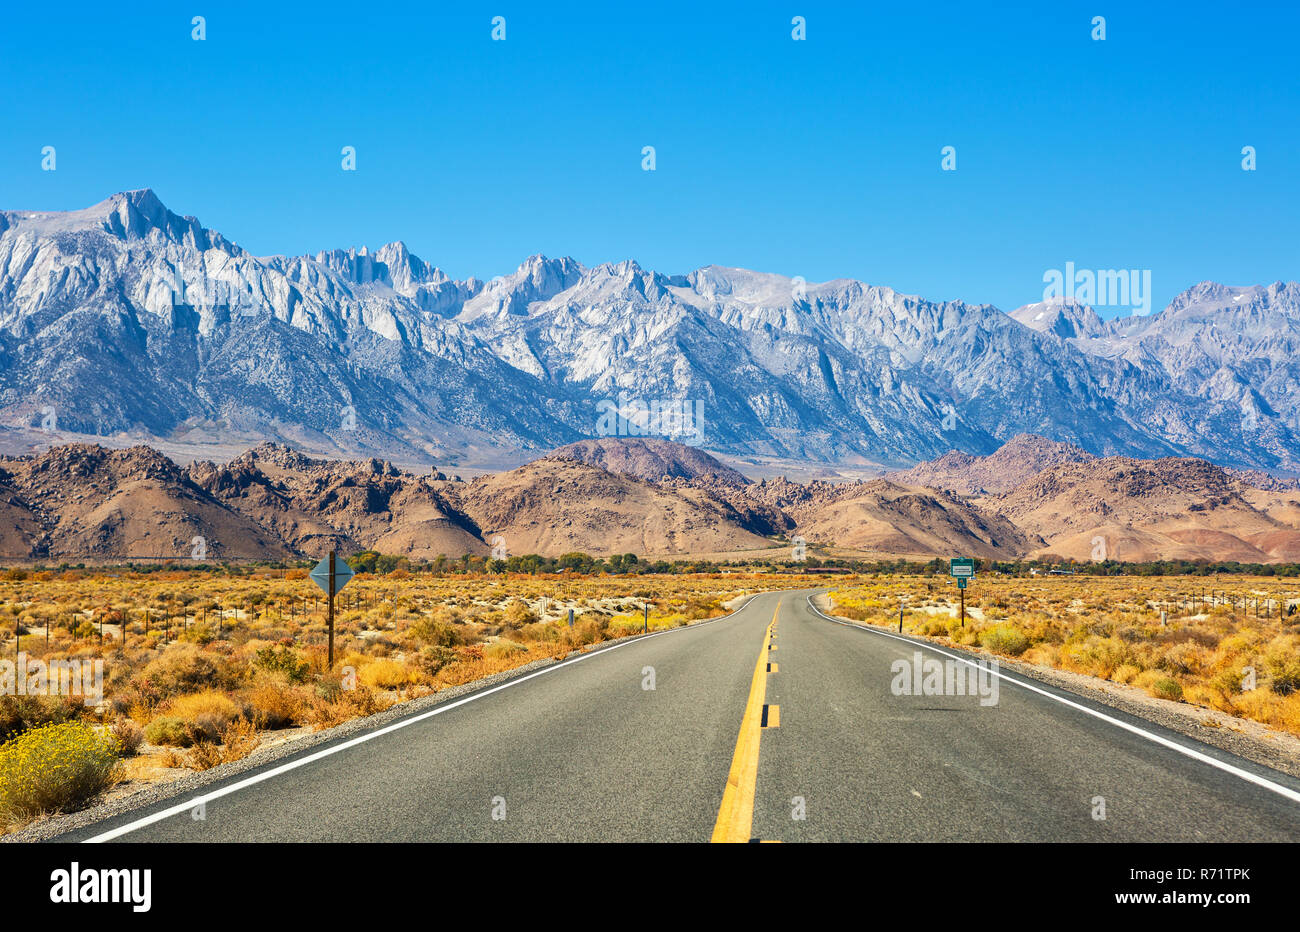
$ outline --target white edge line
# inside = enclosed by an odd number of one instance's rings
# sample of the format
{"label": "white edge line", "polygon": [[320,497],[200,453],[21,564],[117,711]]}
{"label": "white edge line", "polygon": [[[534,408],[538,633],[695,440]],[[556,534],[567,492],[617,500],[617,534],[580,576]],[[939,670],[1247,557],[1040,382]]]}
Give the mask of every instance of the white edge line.
{"label": "white edge line", "polygon": [[[1276,793],[1294,802],[1300,803],[1300,792],[1174,741],[1060,696],[996,670],[987,670],[992,674],[1022,688],[1042,695],[1153,742]],[[810,595],[807,599],[809,607],[823,618],[833,623],[865,631],[932,651],[971,666],[979,666],[974,661],[940,649],[926,642],[909,639],[877,628],[831,617],[816,607]]]}
{"label": "white edge line", "polygon": [[311,763],[459,707],[481,698],[613,650],[676,631],[695,630],[729,618],[740,612],[763,593],[755,593],[736,609],[724,615],[694,624],[630,638],[555,664],[412,716],[268,770],[259,772],[235,783],[177,804],[119,827],[84,840],[86,844],[106,842],[193,809]]}

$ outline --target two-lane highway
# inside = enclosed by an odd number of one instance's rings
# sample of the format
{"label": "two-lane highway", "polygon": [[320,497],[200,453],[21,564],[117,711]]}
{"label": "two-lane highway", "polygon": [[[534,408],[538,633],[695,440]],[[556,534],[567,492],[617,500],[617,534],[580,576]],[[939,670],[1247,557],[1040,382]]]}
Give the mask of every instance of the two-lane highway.
{"label": "two-lane highway", "polygon": [[[821,841],[1300,841],[1300,782],[1143,722],[1004,672],[983,678],[984,696],[923,689],[899,671],[921,670],[917,655],[940,663],[963,654],[829,619],[810,606],[808,591],[760,594],[731,617],[615,644],[411,716],[396,724],[231,778],[194,796],[115,818],[61,839],[144,841]],[[205,818],[193,819],[189,810],[202,799]]]}

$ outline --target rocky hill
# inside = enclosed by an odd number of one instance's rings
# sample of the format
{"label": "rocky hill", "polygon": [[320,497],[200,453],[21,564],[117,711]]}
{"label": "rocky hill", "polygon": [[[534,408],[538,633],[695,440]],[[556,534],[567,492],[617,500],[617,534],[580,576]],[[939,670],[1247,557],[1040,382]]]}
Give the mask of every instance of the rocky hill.
{"label": "rocky hill", "polygon": [[562,447],[548,454],[546,458],[556,460],[570,460],[601,468],[609,472],[655,482],[667,479],[695,479],[708,478],[724,484],[744,486],[748,481],[742,473],[725,465],[701,449],[656,438],[599,438],[580,441]]}
{"label": "rocky hill", "polygon": [[[1080,560],[1173,558],[1269,562],[1300,561],[1300,490],[1254,482],[1207,462],[1188,458],[1095,458],[1030,436],[954,472],[952,454],[918,468],[911,478],[976,476],[980,490],[968,493],[883,479],[797,482],[782,478],[750,482],[684,446],[609,438],[581,455],[599,456],[617,471],[574,459],[570,450],[467,482],[447,479],[440,471],[410,472],[379,459],[333,461],[313,458],[280,444],[260,444],[225,464],[197,462],[183,468],[147,446],[115,451],[92,445],[67,445],[33,456],[0,458],[0,555],[10,560],[164,558],[241,558],[314,557],[336,548],[346,553],[369,549],[427,559],[491,553],[686,555],[785,552],[792,538],[863,555],[921,557],[964,555],[1004,559],[1051,553]],[[987,491],[1006,484],[989,463],[1030,474],[1004,491]],[[663,473],[657,481],[627,474],[635,470]]]}
{"label": "rocky hill", "polygon": [[1300,527],[1269,514],[1280,503],[1248,498],[1251,488],[1221,468],[1200,460],[1173,458],[1146,461],[1117,457],[1057,465],[1045,470],[1006,494],[991,498],[987,504],[1027,532],[1044,538],[1045,550],[1080,560],[1107,558],[1134,561],[1177,558],[1260,562],[1291,561],[1300,550]]}
{"label": "rocky hill", "polygon": [[1014,437],[992,454],[984,456],[974,456],[954,450],[935,460],[919,464],[908,470],[889,473],[886,478],[903,485],[918,486],[972,493],[1009,491],[1042,471],[1058,464],[1087,462],[1095,458],[1078,446],[1049,440],[1035,435],[1022,434]]}
{"label": "rocky hill", "polygon": [[0,459],[0,480],[5,488],[3,522],[0,537],[4,557],[73,559],[106,555],[182,558],[197,554],[215,558],[272,558],[290,555],[292,548],[250,516],[218,500],[169,459],[144,446],[116,452],[96,446],[79,444],[55,448],[36,457]]}

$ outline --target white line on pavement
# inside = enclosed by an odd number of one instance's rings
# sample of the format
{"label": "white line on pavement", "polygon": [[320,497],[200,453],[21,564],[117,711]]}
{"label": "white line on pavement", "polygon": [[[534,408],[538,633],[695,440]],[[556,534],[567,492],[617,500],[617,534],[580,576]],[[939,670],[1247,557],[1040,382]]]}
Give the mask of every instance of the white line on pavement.
{"label": "white line on pavement", "polygon": [[237,782],[164,809],[87,839],[85,843],[100,843],[109,841],[232,794],[298,768],[464,705],[479,699],[616,649],[678,631],[696,630],[736,615],[754,601],[761,594],[756,594],[732,612],[707,621],[641,636],[587,653],[492,687],[364,734],[296,760],[253,775]]}
{"label": "white line on pavement", "polygon": [[[1294,802],[1300,802],[1300,792],[1236,766],[1148,731],[1137,726],[1090,708],[1008,675],[1000,671],[988,670],[993,674],[1006,681],[1075,709],[1153,742],[1276,793]],[[813,612],[830,622],[868,632],[932,651],[941,655],[972,666],[978,666],[974,661],[942,650],[928,643],[907,638],[872,627],[834,618],[820,611],[812,602],[812,595],[806,601]]]}

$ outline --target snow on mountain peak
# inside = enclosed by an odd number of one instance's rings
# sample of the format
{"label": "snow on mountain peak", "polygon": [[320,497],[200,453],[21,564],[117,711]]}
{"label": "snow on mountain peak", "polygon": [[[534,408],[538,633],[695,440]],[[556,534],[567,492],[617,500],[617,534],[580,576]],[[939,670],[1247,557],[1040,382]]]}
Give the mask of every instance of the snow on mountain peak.
{"label": "snow on mountain peak", "polygon": [[1023,306],[1009,313],[1012,318],[1036,331],[1066,339],[1097,336],[1104,330],[1104,323],[1093,308],[1070,297],[1054,296],[1043,301]]}
{"label": "snow on mountain peak", "polygon": [[51,237],[63,234],[100,233],[126,241],[143,240],[155,235],[179,244],[189,244],[198,249],[221,248],[231,252],[234,248],[219,235],[205,230],[194,217],[178,215],[168,210],[151,188],[116,193],[91,207],[72,211],[4,211],[5,222],[0,228],[41,237]]}
{"label": "snow on mountain peak", "polygon": [[1290,416],[1300,392],[1300,284],[1236,288],[1201,282],[1159,314],[1103,323],[1091,307],[1062,298],[1003,313],[986,305],[933,301],[848,279],[821,281],[712,265],[669,277],[628,260],[585,268],[573,259],[534,255],[491,283],[453,279],[416,257],[402,242],[295,257],[254,258],[165,207],[151,190],[120,193],[81,212],[0,212],[0,338],[9,360],[0,383],[0,408],[20,419],[36,399],[58,407],[59,422],[88,432],[141,426],[161,434],[220,417],[274,430],[303,427],[354,443],[337,425],[347,409],[375,444],[429,443],[453,436],[469,442],[551,446],[592,434],[597,401],[623,396],[704,404],[709,447],[746,454],[828,459],[848,454],[901,463],[952,448],[986,452],[1015,432],[1046,434],[1098,453],[1193,454],[1264,465],[1300,461],[1299,427]]}

